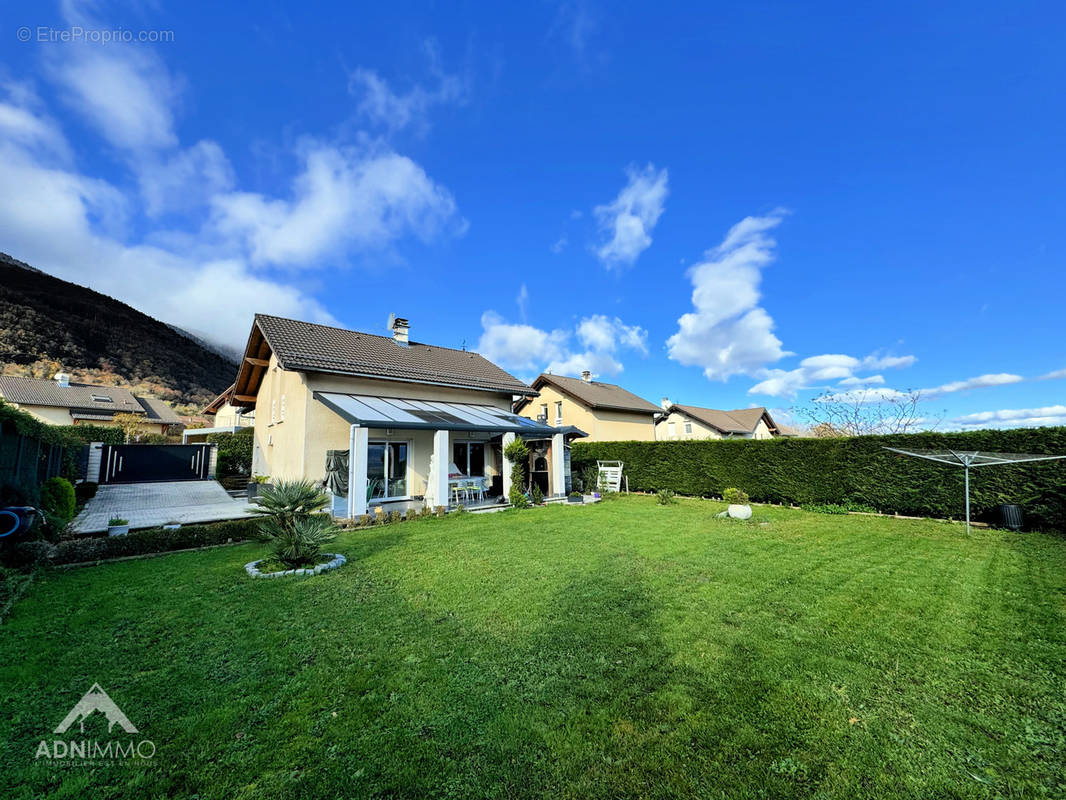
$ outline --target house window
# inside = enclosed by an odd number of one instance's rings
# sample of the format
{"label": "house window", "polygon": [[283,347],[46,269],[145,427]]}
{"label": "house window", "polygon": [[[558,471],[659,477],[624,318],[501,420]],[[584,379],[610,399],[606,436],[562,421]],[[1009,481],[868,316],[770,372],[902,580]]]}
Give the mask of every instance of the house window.
{"label": "house window", "polygon": [[284,421],[285,417],[286,407],[286,399],[284,394],[282,394],[280,400],[280,420]]}
{"label": "house window", "polygon": [[270,420],[272,425],[276,421],[276,417],[277,401],[272,399],[271,404],[271,409]]}
{"label": "house window", "polygon": [[555,425],[561,425],[563,417],[562,412],[562,401],[555,401]]}
{"label": "house window", "polygon": [[684,434],[692,434],[692,425],[691,421],[684,421]]}
{"label": "house window", "polygon": [[368,446],[368,464],[367,468],[369,495],[372,500],[385,500],[406,497],[408,493],[408,443],[393,441],[371,441]]}
{"label": "house window", "polygon": [[667,423],[668,435],[672,437],[676,435],[676,422],[671,421]]}
{"label": "house window", "polygon": [[484,477],[485,457],[485,444],[481,442],[455,442],[453,446],[453,462],[460,472],[469,477]]}
{"label": "house window", "polygon": [[113,401],[111,397],[97,394],[92,394],[91,399],[95,402],[108,403],[112,403]]}
{"label": "house window", "polygon": [[548,407],[547,403],[540,404],[540,418],[546,421],[548,417]]}

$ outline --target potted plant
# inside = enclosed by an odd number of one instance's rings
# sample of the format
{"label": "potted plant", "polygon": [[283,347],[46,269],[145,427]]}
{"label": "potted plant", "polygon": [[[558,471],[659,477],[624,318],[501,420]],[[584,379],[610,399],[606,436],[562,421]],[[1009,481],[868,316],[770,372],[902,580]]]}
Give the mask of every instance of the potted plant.
{"label": "potted plant", "polygon": [[108,525],[108,536],[119,536],[128,534],[130,529],[129,524],[129,520],[118,517],[110,517]]}
{"label": "potted plant", "polygon": [[727,513],[729,517],[743,520],[750,519],[752,515],[752,510],[749,504],[749,496],[742,490],[735,488],[728,488],[723,491],[723,499],[728,504]]}
{"label": "potted plant", "polygon": [[161,528],[165,531],[174,531],[180,529],[181,525],[176,521],[172,520],[165,523]]}
{"label": "potted plant", "polygon": [[253,475],[247,485],[247,499],[251,500],[257,497],[261,488],[268,484],[269,476],[263,475]]}
{"label": "potted plant", "polygon": [[577,504],[583,502],[583,498],[581,494],[576,491],[572,491],[568,496],[567,501],[568,503]]}

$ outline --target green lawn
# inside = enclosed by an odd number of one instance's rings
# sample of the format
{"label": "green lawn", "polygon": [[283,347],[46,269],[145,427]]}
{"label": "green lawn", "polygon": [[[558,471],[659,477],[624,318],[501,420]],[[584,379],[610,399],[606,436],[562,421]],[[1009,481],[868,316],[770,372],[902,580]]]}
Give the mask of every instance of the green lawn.
{"label": "green lawn", "polygon": [[[1033,797],[1066,795],[1066,539],[1045,535],[963,530],[959,525],[759,508],[750,524],[712,518],[721,504],[688,500],[663,508],[649,498],[623,497],[588,508],[561,507],[413,522],[342,535],[334,549],[351,559],[340,571],[308,579],[252,580],[242,570],[266,546],[246,545],[42,575],[0,627],[0,795],[7,797],[575,797]],[[95,681],[158,748],[154,763],[138,766],[56,767],[33,760],[36,748]]]}

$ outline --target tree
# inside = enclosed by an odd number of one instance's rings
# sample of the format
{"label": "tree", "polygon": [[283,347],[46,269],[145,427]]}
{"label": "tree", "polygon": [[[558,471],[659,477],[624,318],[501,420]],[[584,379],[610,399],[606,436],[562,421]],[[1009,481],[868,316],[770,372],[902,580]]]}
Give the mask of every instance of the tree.
{"label": "tree", "polygon": [[812,434],[819,438],[914,432],[919,429],[935,428],[941,418],[930,419],[924,411],[924,397],[920,390],[899,391],[892,389],[864,388],[838,393],[826,392],[814,399],[809,406],[799,409],[797,413],[809,423]]}
{"label": "tree", "polygon": [[133,442],[139,441],[143,436],[149,432],[145,424],[142,416],[126,412],[121,412],[114,415],[113,420],[114,424],[122,430],[127,444]]}

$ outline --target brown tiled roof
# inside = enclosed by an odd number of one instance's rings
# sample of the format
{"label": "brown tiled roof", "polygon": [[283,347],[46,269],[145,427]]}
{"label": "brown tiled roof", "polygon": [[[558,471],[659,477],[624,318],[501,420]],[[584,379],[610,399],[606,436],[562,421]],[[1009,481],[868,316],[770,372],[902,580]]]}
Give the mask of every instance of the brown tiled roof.
{"label": "brown tiled roof", "polygon": [[438,384],[519,394],[531,394],[530,387],[477,353],[412,342],[407,346],[401,346],[392,338],[261,314],[256,314],[255,322],[270,348],[284,369],[290,370],[328,373]]}
{"label": "brown tiled roof", "polygon": [[[641,412],[651,414],[656,414],[662,411],[660,407],[647,401],[617,385],[596,381],[586,381],[580,378],[565,377],[544,373],[532,382],[534,390],[545,384],[551,385],[589,407]],[[521,408],[528,401],[521,401],[517,407]]]}
{"label": "brown tiled roof", "polygon": [[73,383],[63,387],[53,380],[41,380],[18,376],[0,376],[0,396],[9,403],[65,408],[76,414],[78,419],[109,420],[117,413],[145,414],[147,419],[166,424],[178,424],[180,420],[172,409],[162,401],[152,398],[136,397],[128,389],[120,387]]}
{"label": "brown tiled roof", "polygon": [[685,414],[724,433],[752,433],[765,414],[770,423],[771,430],[775,430],[776,426],[764,407],[728,410],[729,411],[675,404],[669,410],[676,409]]}
{"label": "brown tiled roof", "polygon": [[177,414],[170,406],[163,401],[152,397],[139,396],[137,399],[145,411],[149,421],[157,422],[161,424],[182,424],[181,418]]}

